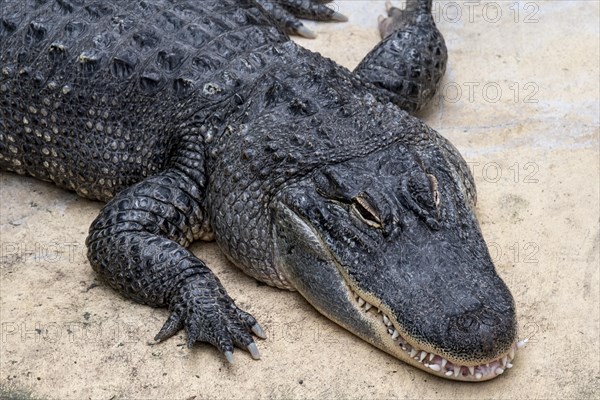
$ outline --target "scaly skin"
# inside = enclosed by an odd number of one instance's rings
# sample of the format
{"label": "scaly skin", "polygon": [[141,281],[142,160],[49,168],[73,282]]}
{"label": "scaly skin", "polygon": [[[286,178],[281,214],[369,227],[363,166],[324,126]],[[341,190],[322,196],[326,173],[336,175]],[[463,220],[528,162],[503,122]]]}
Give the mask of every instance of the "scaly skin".
{"label": "scaly skin", "polygon": [[[298,291],[322,313],[384,351],[436,375],[466,380],[495,378],[503,356],[512,354],[516,335],[513,299],[495,272],[473,212],[476,191],[467,167],[453,145],[396,105],[413,110],[425,105],[445,69],[445,48],[429,14],[430,1],[408,6],[409,23],[392,20],[385,27],[397,26],[409,33],[393,32],[363,61],[355,74],[294,44],[266,13],[277,13],[251,1],[84,1],[52,0],[4,3],[0,25],[0,168],[54,182],[85,197],[108,202],[92,225],[87,242],[90,265],[116,290],[133,300],[156,307],[167,307],[172,313],[155,339],[161,341],[186,328],[189,346],[198,341],[212,343],[231,360],[234,347],[246,348],[255,359],[260,355],[251,335],[265,336],[255,319],[237,307],[208,267],[185,248],[194,240],[215,240],[230,260],[250,275],[271,285]],[[404,74],[401,68],[384,83],[380,72],[394,67],[390,62],[410,64],[415,50],[427,64],[419,76]],[[335,16],[307,1],[279,0],[278,6],[296,15]],[[425,365],[401,346],[431,352],[431,363],[447,361],[445,369]],[[383,319],[363,309],[365,299],[387,316]],[[390,53],[390,46],[412,46],[414,51]]]}
{"label": "scaly skin", "polygon": [[364,81],[371,83],[379,93],[379,97],[387,96],[388,100],[393,102],[406,111],[413,112],[421,110],[434,96],[438,86],[445,72],[447,60],[447,51],[443,37],[436,27],[431,12],[431,0],[426,1],[408,1],[406,10],[402,10],[388,5],[388,17],[380,20],[379,28],[383,41],[371,51],[355,69],[355,73]]}

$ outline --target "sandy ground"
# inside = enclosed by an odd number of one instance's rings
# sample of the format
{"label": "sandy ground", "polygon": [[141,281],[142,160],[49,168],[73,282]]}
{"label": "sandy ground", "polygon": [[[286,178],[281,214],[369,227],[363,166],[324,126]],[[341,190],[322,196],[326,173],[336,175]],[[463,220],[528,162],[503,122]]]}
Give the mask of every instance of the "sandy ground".
{"label": "sandy ground", "polygon": [[[423,115],[427,122],[452,140],[472,166],[479,191],[478,215],[500,275],[506,280],[517,301],[520,337],[531,339],[527,348],[517,354],[514,368],[491,382],[476,384],[456,383],[437,378],[403,364],[350,334],[318,314],[297,294],[259,285],[228,263],[214,244],[195,244],[192,250],[212,267],[239,305],[260,319],[269,335],[259,344],[263,359],[255,362],[245,352],[237,352],[235,364],[231,366],[212,347],[200,344],[188,351],[183,333],[155,347],[147,344],[165,320],[167,311],[148,308],[125,300],[97,280],[86,259],[84,244],[87,230],[101,206],[44,183],[7,173],[0,174],[1,286],[0,398],[84,399],[159,398],[178,399],[229,398],[600,398],[599,300],[599,3],[594,1],[537,1],[516,3],[503,1],[486,3],[436,2],[436,17],[450,52],[449,68],[440,97]],[[377,41],[374,21],[384,7],[383,1],[338,1],[335,5],[352,19],[346,24],[310,24],[319,34],[318,40],[300,42],[352,69]]]}

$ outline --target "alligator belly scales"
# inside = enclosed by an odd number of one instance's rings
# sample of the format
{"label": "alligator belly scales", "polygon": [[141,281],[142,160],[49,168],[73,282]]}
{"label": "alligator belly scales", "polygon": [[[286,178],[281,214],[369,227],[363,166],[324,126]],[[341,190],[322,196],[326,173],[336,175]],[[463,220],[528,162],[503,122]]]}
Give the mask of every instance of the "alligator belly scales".
{"label": "alligator belly scales", "polygon": [[87,198],[108,202],[91,226],[87,242],[90,265],[112,287],[126,297],[151,306],[169,308],[170,316],[154,340],[164,340],[185,328],[190,346],[199,341],[213,344],[231,361],[235,347],[247,349],[254,358],[261,357],[252,337],[265,334],[253,316],[238,308],[206,264],[186,249],[195,240],[215,240],[233,264],[262,282],[300,292],[317,310],[361,338],[400,359],[437,376],[472,381],[492,379],[510,367],[517,347],[515,309],[511,294],[494,269],[474,213],[475,187],[465,161],[448,141],[409,113],[423,107],[433,96],[446,67],[446,47],[431,17],[431,0],[410,0],[405,9],[388,8],[388,17],[379,23],[383,40],[352,72],[291,42],[287,34],[312,35],[296,17],[342,21],[345,17],[328,9],[323,1],[176,0],[3,0],[0,6],[0,169],[47,180]]}

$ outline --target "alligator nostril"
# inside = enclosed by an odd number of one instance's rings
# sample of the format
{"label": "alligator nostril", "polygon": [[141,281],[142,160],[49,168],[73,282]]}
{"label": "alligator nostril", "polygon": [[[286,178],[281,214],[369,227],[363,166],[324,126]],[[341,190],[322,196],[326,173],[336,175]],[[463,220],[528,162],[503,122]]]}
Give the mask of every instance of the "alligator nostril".
{"label": "alligator nostril", "polygon": [[472,316],[468,315],[462,315],[457,318],[457,327],[462,330],[466,332],[472,329],[472,328],[476,323],[475,319]]}
{"label": "alligator nostril", "polygon": [[454,317],[454,324],[456,328],[464,332],[477,331],[483,327],[483,325],[491,327],[496,326],[501,322],[494,311],[486,308],[480,308],[472,311],[467,311],[459,315]]}
{"label": "alligator nostril", "polygon": [[450,317],[448,328],[448,335],[451,339],[449,340],[448,345],[456,353],[466,360],[489,360],[498,357],[502,352],[507,351],[512,343],[514,343],[516,332],[514,317],[506,318],[487,305],[483,305],[477,309],[473,309],[456,314]]}
{"label": "alligator nostril", "polygon": [[497,316],[492,312],[488,310],[484,310],[479,317],[480,322],[485,325],[491,326],[495,326],[499,324],[499,320]]}

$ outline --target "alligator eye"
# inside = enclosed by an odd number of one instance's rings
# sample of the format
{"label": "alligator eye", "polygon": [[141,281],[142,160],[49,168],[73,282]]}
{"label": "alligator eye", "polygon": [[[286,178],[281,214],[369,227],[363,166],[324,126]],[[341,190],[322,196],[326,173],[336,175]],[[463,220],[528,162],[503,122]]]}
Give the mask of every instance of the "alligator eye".
{"label": "alligator eye", "polygon": [[354,197],[353,199],[351,208],[354,213],[364,222],[370,226],[377,228],[381,228],[383,224],[377,212],[371,204],[363,197]]}
{"label": "alligator eye", "polygon": [[430,174],[426,174],[429,181],[435,207],[439,209],[440,199],[438,188],[438,183],[437,179],[434,175]]}
{"label": "alligator eye", "polygon": [[426,212],[431,212],[439,209],[441,199],[438,187],[439,187],[437,179],[433,174],[425,173],[410,177],[407,181],[404,189],[407,196],[407,200],[415,207],[415,211],[422,210]]}

